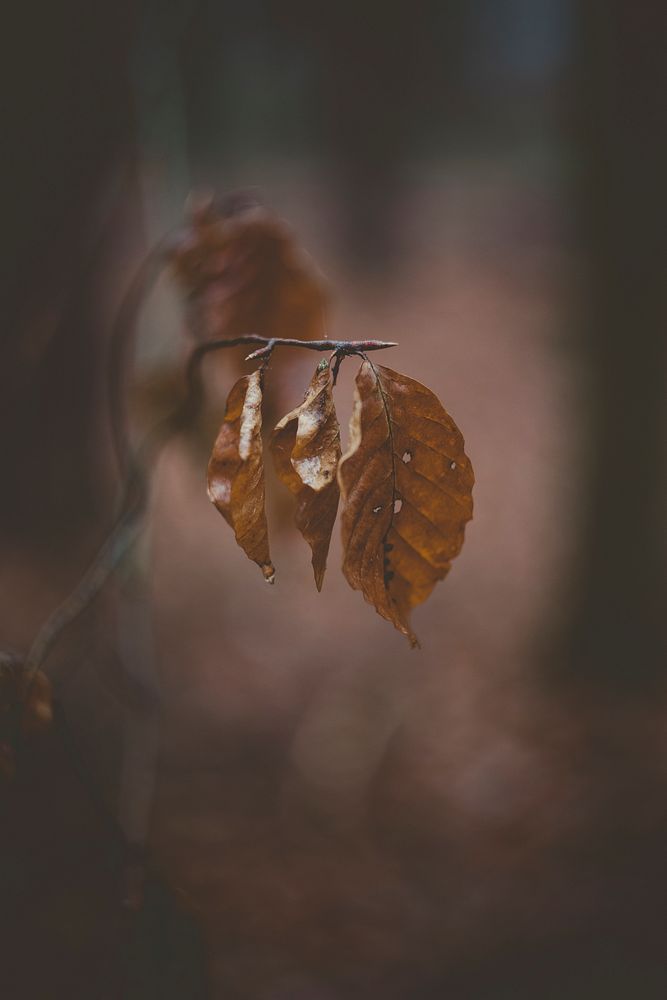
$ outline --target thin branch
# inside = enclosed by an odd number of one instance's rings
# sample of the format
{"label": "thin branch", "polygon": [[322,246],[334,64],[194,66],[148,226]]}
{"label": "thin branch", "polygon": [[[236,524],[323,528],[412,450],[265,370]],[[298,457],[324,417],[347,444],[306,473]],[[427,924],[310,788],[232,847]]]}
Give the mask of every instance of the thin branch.
{"label": "thin branch", "polygon": [[319,352],[333,352],[339,359],[347,355],[362,355],[366,351],[382,350],[399,345],[395,343],[375,340],[356,341],[326,340],[302,340],[291,338],[269,338],[253,334],[249,334],[233,338],[204,341],[192,350],[186,366],[186,378],[188,386],[188,395],[182,407],[174,415],[172,419],[188,421],[200,405],[203,395],[203,386],[200,375],[201,363],[204,357],[213,352],[242,345],[259,344],[261,348],[247,356],[246,360],[268,359],[276,347],[302,348]]}
{"label": "thin branch", "polygon": [[24,663],[24,683],[27,690],[57,639],[66,627],[84,611],[98,594],[113,572],[133,546],[140,535],[143,525],[144,502],[133,505],[119,517],[92,562],[71,593],[49,616],[39,630],[29,650]]}
{"label": "thin branch", "polygon": [[[304,348],[321,352],[332,351],[337,354],[342,355],[360,354],[366,351],[373,351],[386,349],[397,345],[397,343],[374,340],[354,341],[322,340],[307,341],[289,338],[273,338],[273,339],[253,337],[252,341],[248,338],[247,342],[264,342],[265,346],[247,356],[246,360],[258,359],[269,355],[276,346]],[[245,338],[239,338],[240,343],[246,342]]]}
{"label": "thin branch", "polygon": [[249,354],[245,360],[254,360],[269,355],[276,347],[287,347],[300,348],[323,352],[331,351],[340,354],[360,354],[365,351],[376,351],[398,346],[398,343],[373,340],[347,341],[341,340],[303,340],[292,338],[269,338],[253,334],[249,334],[233,338],[203,341],[193,350],[188,363],[188,370],[196,368],[202,358],[209,353],[222,349],[245,345],[256,344],[263,345],[260,349]]}

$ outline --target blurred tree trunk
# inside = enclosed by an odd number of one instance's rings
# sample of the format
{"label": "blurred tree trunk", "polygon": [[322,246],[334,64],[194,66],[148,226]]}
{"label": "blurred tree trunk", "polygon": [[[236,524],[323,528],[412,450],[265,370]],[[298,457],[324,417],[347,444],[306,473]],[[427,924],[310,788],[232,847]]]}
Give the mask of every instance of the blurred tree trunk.
{"label": "blurred tree trunk", "polygon": [[584,678],[605,677],[612,683],[645,685],[663,677],[667,666],[665,548],[666,468],[667,284],[663,196],[666,180],[664,48],[666,9],[663,4],[587,3],[578,4],[579,47],[573,96],[582,165],[579,188],[579,209],[588,261],[583,337],[587,373],[586,402],[589,423],[588,490],[579,546],[580,571],[567,652],[574,671]]}
{"label": "blurred tree trunk", "polygon": [[461,83],[459,55],[464,35],[465,5],[458,0],[427,0],[416,7],[407,0],[378,3],[334,3],[315,8],[301,0],[293,0],[308,47],[317,54],[322,136],[326,152],[333,161],[340,188],[341,208],[341,234],[345,257],[356,267],[379,271],[393,264],[400,250],[407,171],[416,158],[419,142],[427,138],[439,113],[454,121]]}
{"label": "blurred tree trunk", "polygon": [[[4,334],[0,348],[0,464],[3,470],[3,489],[0,494],[0,520],[5,536],[29,538],[79,537],[83,526],[104,517],[101,436],[105,411],[103,357],[108,321],[104,303],[118,274],[119,242],[127,240],[128,215],[119,211],[130,204],[133,185],[131,146],[132,111],[125,69],[133,0],[105,7],[73,0],[51,5],[30,1],[13,8],[3,31],[5,92],[12,95],[3,136],[3,256],[2,265]],[[133,228],[135,252],[138,232]]]}
{"label": "blurred tree trunk", "polygon": [[[5,18],[3,62],[11,103],[3,137],[3,336],[0,345],[0,531],[5,579],[13,580],[6,564],[35,583],[29,599],[9,585],[3,595],[0,647],[14,633],[25,635],[40,613],[42,580],[58,580],[45,594],[62,589],[62,565],[75,577],[81,570],[81,550],[106,529],[117,497],[106,416],[107,344],[117,306],[132,268],[143,253],[131,93],[127,68],[136,0],[104,5],[72,0],[50,5],[26,0]],[[69,719],[19,747],[15,780],[0,787],[0,994],[20,1000],[77,996],[107,998],[206,996],[202,947],[195,927],[159,880],[149,874],[141,900],[135,885],[143,855],[130,841],[145,838],[153,773],[154,713],[133,706],[131,693],[149,685],[152,650],[139,633],[148,616],[115,629],[113,609],[106,606],[56,665],[49,663],[59,707],[64,692]],[[113,820],[99,771],[109,783],[120,766],[120,824]],[[92,735],[85,749],[71,734],[84,730]],[[138,610],[126,596],[125,612]],[[133,907],[123,906],[128,888]],[[119,766],[113,755],[120,743]]]}

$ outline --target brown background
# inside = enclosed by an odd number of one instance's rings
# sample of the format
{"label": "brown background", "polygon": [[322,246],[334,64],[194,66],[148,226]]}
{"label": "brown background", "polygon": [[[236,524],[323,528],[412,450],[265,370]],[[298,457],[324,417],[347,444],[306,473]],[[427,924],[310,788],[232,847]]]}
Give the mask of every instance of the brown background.
{"label": "brown background", "polygon": [[[397,340],[388,363],[431,386],[462,428],[476,473],[475,512],[460,559],[413,621],[424,648],[417,654],[344,583],[336,538],[322,595],[312,585],[307,548],[291,526],[290,500],[269,480],[269,513],[278,583],[267,589],[204,494],[206,453],[238,362],[211,361],[208,412],[197,434],[171,442],[155,472],[147,533],[112,584],[61,641],[47,664],[59,708],[55,729],[24,746],[15,783],[2,790],[2,992],[5,997],[221,997],[243,1000],[660,997],[665,996],[665,531],[665,263],[661,203],[665,166],[660,5],[541,2],[322,5],[316,12],[302,3],[85,5],[72,0],[64,5],[22,4],[7,32],[8,130],[5,137],[4,328],[0,358],[1,645],[25,652],[39,625],[79,578],[109,524],[119,492],[108,427],[108,346],[113,317],[131,274],[152,242],[179,221],[190,188],[259,187],[266,203],[287,219],[328,278],[333,294],[332,335]],[[183,359],[179,302],[164,281],[145,307],[130,378],[137,426],[150,420]],[[312,358],[284,356],[271,365],[273,417],[296,405],[312,370]],[[133,863],[127,840],[147,844],[149,879],[141,910],[120,906]],[[355,364],[344,362],[336,402],[346,427]]]}

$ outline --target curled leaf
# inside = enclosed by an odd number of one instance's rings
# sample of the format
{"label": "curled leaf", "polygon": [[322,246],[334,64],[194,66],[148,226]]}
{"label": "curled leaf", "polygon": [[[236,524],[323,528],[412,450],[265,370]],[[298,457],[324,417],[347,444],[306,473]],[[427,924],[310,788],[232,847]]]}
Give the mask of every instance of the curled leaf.
{"label": "curled leaf", "polygon": [[435,395],[422,384],[392,370],[365,360],[356,377],[354,408],[350,425],[350,448],[340,461],[338,477],[343,498],[342,529],[344,552],[343,572],[352,588],[361,590],[366,600],[410,640],[413,646],[419,644],[409,622],[410,610],[427,598],[438,580],[443,579],[463,544],[465,524],[472,518],[473,469],[465,453],[462,435]]}
{"label": "curled leaf", "polygon": [[327,298],[323,282],[310,258],[298,247],[288,227],[279,219],[257,204],[244,204],[230,212],[212,204],[194,218],[173,249],[171,259],[174,273],[187,295],[189,324],[198,339],[230,338],[252,333],[270,338],[285,337],[316,339],[324,336],[323,324]]}
{"label": "curled leaf", "polygon": [[251,560],[259,565],[267,582],[274,583],[275,571],[270,559],[265,504],[265,491],[261,433],[262,418],[261,413],[262,396],[261,373],[257,371],[239,379],[228,395],[225,417],[214,446],[208,466],[208,495],[219,511],[234,530],[237,542]]}
{"label": "curled leaf", "polygon": [[336,475],[339,460],[341,455],[339,426],[334,406],[331,373],[328,363],[324,360],[317,368],[307,390],[304,402],[281,419],[273,431],[271,445],[277,475],[297,498],[295,523],[312,550],[312,563],[317,590],[321,590],[329,547],[339,501],[339,488]]}

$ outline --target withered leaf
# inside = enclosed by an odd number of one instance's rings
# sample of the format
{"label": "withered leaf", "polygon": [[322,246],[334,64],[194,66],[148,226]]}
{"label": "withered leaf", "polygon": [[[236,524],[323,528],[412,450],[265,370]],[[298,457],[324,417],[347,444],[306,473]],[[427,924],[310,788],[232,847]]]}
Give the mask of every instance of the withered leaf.
{"label": "withered leaf", "polygon": [[233,529],[238,543],[250,559],[259,565],[267,582],[274,583],[275,571],[270,559],[265,504],[265,491],[261,433],[262,417],[261,413],[262,391],[260,370],[239,379],[228,395],[225,417],[214,446],[208,466],[208,493],[211,500]]}
{"label": "withered leaf", "polygon": [[290,231],[282,221],[260,206],[250,205],[228,215],[212,207],[208,212],[201,213],[183,233],[172,252],[172,267],[188,298],[188,323],[197,339],[231,338],[255,333],[269,338],[296,337],[303,339],[316,339],[324,336],[324,317],[327,299],[323,281],[309,257],[298,248]]}
{"label": "withered leaf", "polygon": [[332,532],[339,501],[339,489],[336,473],[341,454],[339,426],[334,405],[331,373],[328,362],[323,361],[318,366],[307,390],[304,402],[282,418],[273,431],[271,445],[277,475],[297,498],[295,523],[312,550],[312,564],[317,590],[321,590]]}
{"label": "withered leaf", "polygon": [[465,453],[462,435],[435,395],[421,383],[365,359],[356,378],[354,407],[350,425],[350,447],[340,461],[338,476],[343,498],[342,529],[344,552],[343,571],[352,588],[361,590],[366,600],[414,644],[419,645],[409,622],[411,609],[428,598],[437,581],[444,578],[463,544],[465,524],[472,518],[473,469]]}

